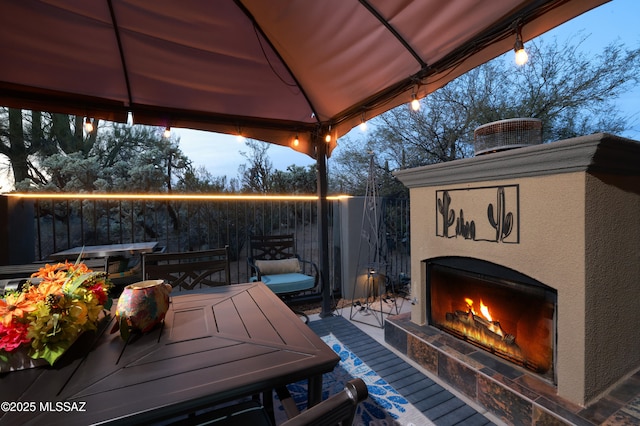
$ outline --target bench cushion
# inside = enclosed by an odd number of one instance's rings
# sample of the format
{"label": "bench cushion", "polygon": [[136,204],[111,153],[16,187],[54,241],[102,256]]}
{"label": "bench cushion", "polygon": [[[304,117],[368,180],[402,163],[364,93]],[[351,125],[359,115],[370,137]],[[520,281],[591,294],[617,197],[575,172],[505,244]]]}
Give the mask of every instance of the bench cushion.
{"label": "bench cushion", "polygon": [[[301,273],[284,273],[286,274],[268,275],[262,275],[262,282],[270,288],[273,292],[277,294],[298,292],[314,288],[315,278]],[[257,281],[257,277],[251,277],[251,281],[253,282]]]}

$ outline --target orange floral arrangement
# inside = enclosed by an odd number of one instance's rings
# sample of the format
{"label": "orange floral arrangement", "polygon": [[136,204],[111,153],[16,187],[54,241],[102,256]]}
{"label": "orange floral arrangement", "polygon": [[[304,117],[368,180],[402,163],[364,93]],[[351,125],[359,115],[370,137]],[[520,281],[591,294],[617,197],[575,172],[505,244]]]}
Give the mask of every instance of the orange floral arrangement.
{"label": "orange floral arrangement", "polygon": [[82,332],[96,329],[103,309],[110,309],[112,302],[109,296],[110,283],[104,272],[92,272],[85,264],[78,261],[74,264],[68,262],[45,266],[32,275],[32,279],[37,277],[39,284],[34,284],[37,280],[27,281],[20,291],[9,292],[0,297],[0,362],[9,360],[10,356],[21,348],[27,349],[28,356],[34,359],[43,359],[52,364],[69,348]]}

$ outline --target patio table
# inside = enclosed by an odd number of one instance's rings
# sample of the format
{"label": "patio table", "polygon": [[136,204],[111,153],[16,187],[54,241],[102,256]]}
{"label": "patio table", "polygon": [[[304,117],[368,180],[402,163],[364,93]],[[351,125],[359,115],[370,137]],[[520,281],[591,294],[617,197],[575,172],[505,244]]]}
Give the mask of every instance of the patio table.
{"label": "patio table", "polygon": [[261,282],[211,288],[203,292],[184,293],[172,297],[164,325],[125,344],[118,333],[109,333],[115,318],[110,315],[100,331],[93,336],[82,336],[54,367],[45,367],[0,374],[0,401],[10,402],[0,408],[0,425],[113,424],[142,424],[187,413],[223,402],[253,395],[305,379],[309,380],[309,404],[317,403],[321,398],[322,374],[333,370],[340,358],[272,292]]}
{"label": "patio table", "polygon": [[[118,278],[132,275],[134,271],[130,269],[130,261],[132,257],[153,252],[159,242],[151,241],[153,242],[146,242],[84,246],[80,246],[50,254],[49,258],[56,261],[62,261],[67,260],[74,263],[81,254],[83,259],[93,259],[102,258],[105,264],[105,269],[111,278]],[[140,265],[141,259],[139,259],[136,264]],[[108,265],[113,264],[114,269]]]}
{"label": "patio table", "polygon": [[152,252],[158,243],[154,241],[150,242],[129,243],[119,244],[113,244],[89,246],[80,246],[54,253],[48,256],[50,259],[64,261],[64,260],[75,261],[82,252],[82,258],[123,257]]}

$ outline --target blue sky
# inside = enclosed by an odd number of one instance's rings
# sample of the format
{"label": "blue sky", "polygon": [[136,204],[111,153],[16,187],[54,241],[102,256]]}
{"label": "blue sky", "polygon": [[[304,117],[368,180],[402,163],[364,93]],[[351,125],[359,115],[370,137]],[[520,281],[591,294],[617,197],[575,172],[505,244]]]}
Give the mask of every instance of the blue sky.
{"label": "blue sky", "polygon": [[[544,34],[540,38],[557,37],[558,41],[564,40],[579,32],[589,37],[584,45],[598,53],[608,44],[621,38],[628,48],[640,46],[640,0],[613,0],[562,25]],[[180,147],[193,162],[195,166],[203,166],[215,176],[227,175],[230,179],[237,177],[238,167],[246,161],[238,152],[247,150],[243,142],[239,142],[235,136],[224,135],[185,129],[175,129],[175,134],[180,137]],[[289,148],[273,145],[268,149],[268,154],[273,163],[275,169],[284,170],[291,164],[302,166],[313,164],[314,160]],[[630,120],[634,123],[634,128],[622,135],[640,141],[640,85],[635,90],[627,93],[616,102],[625,114],[636,115]],[[351,132],[361,132],[357,127]],[[340,141],[338,141],[338,151],[340,148]]]}

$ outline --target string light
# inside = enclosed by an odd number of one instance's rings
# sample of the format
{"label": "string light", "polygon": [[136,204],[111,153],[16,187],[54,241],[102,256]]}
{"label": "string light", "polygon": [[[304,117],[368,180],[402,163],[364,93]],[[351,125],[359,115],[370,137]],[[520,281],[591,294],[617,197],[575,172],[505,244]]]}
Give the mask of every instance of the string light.
{"label": "string light", "polygon": [[[116,200],[164,200],[168,201],[191,200],[204,200],[209,201],[226,200],[247,201],[245,200],[262,201],[287,200],[296,201],[310,201],[319,199],[317,195],[253,195],[205,194],[160,194],[138,193],[73,193],[7,193],[3,196],[30,199],[83,199]],[[330,200],[336,200],[353,198],[349,195],[333,195],[326,198]]]}
{"label": "string light", "polygon": [[295,147],[299,146],[299,138],[297,134],[296,135],[293,141],[293,146]]}
{"label": "string light", "polygon": [[236,139],[239,143],[243,143],[245,140],[245,138],[242,133],[240,126],[238,124],[237,128],[237,132]]}
{"label": "string light", "polygon": [[365,120],[365,115],[366,114],[362,113],[361,122],[359,126],[361,131],[364,132],[366,132],[367,128],[367,124]]}
{"label": "string light", "polygon": [[84,125],[84,129],[86,132],[87,133],[91,133],[94,129],[94,127],[89,117],[86,117],[86,119]]}
{"label": "string light", "polygon": [[163,133],[163,137],[169,139],[171,135],[171,130],[170,126],[167,126],[164,131]]}
{"label": "string light", "polygon": [[416,96],[415,88],[412,93],[411,109],[414,111],[418,111],[420,108],[420,103]]}
{"label": "string light", "polygon": [[331,143],[331,134],[329,133],[327,133],[325,137],[325,142],[329,143],[330,141]]}
{"label": "string light", "polygon": [[524,50],[524,45],[522,39],[519,24],[516,29],[516,40],[514,46],[515,57],[515,61],[518,66],[521,66],[527,63],[528,59],[528,55],[525,49]]}

